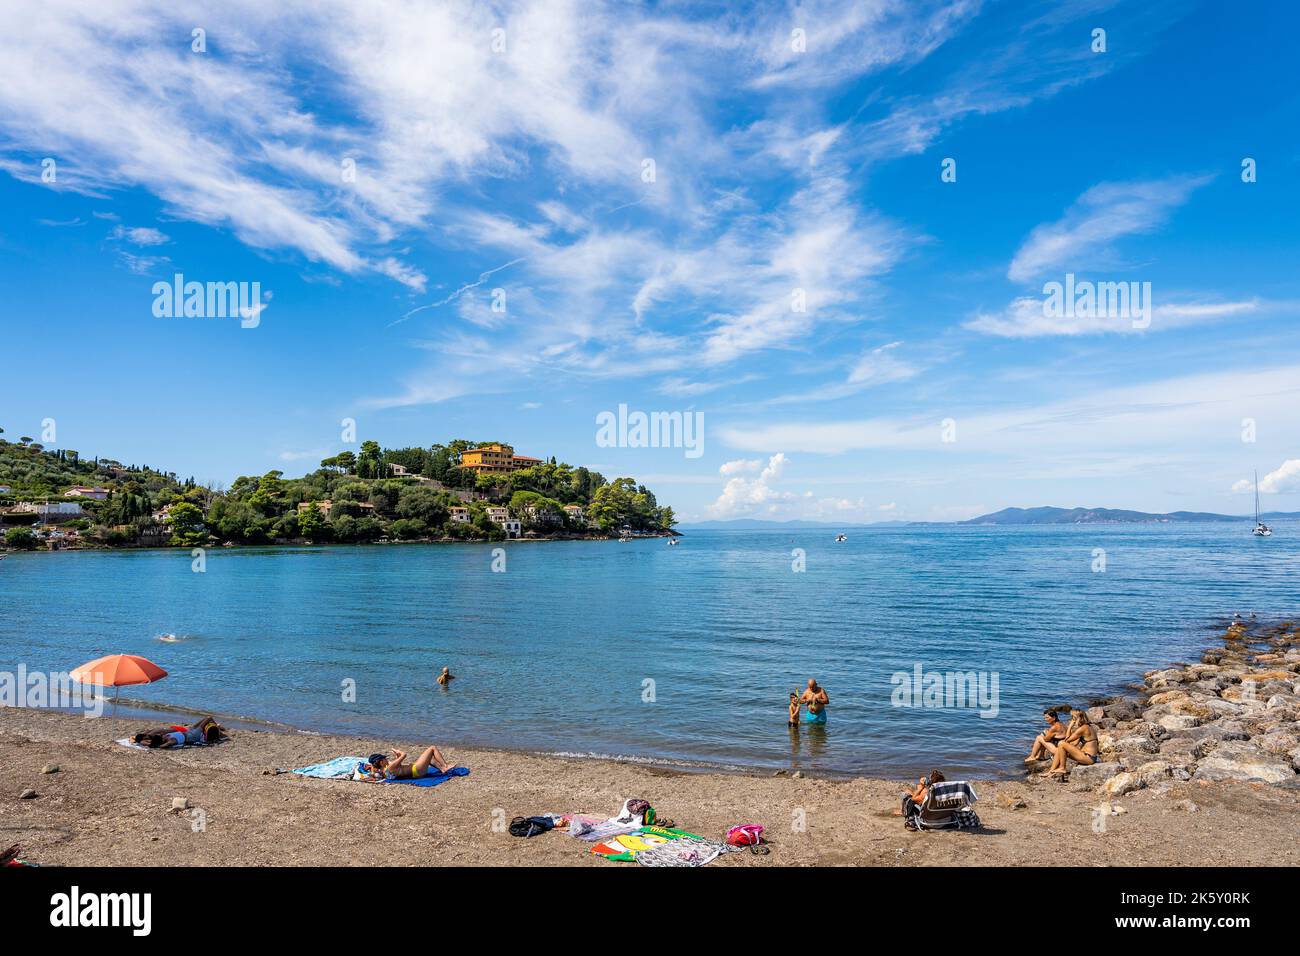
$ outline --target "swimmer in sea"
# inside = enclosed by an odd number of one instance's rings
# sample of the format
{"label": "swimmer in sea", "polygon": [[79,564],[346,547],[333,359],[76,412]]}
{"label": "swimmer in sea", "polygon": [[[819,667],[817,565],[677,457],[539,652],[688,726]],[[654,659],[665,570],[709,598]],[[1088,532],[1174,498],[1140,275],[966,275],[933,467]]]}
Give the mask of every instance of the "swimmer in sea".
{"label": "swimmer in sea", "polygon": [[455,675],[451,674],[449,667],[444,666],[440,674],[437,679],[437,683],[442,686],[445,687],[449,686],[451,680],[455,679]]}
{"label": "swimmer in sea", "polygon": [[799,696],[796,692],[791,692],[789,696],[788,715],[788,727],[793,728],[797,728],[801,706]]}

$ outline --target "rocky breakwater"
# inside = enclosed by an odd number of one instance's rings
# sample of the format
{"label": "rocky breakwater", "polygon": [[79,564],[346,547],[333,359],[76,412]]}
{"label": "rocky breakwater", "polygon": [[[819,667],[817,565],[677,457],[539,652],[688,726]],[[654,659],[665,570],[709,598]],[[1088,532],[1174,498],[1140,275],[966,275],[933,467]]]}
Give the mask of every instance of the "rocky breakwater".
{"label": "rocky breakwater", "polygon": [[1300,790],[1300,622],[1262,627],[1234,624],[1227,629],[1222,648],[1207,649],[1200,662],[1146,673],[1139,696],[1113,698],[1087,710],[1099,733],[1100,759],[1092,766],[1072,766],[1068,784],[1073,790],[1096,790],[1111,798],[1142,789],[1164,793],[1178,781],[1206,782],[1242,781]]}

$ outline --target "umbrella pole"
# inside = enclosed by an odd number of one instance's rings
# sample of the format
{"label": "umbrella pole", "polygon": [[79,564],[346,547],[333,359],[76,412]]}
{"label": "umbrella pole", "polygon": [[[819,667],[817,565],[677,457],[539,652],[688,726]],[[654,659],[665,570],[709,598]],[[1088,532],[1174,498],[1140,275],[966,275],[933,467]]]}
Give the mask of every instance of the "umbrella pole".
{"label": "umbrella pole", "polygon": [[116,717],[116,709],[120,695],[120,685],[115,690],[114,706],[113,711]]}

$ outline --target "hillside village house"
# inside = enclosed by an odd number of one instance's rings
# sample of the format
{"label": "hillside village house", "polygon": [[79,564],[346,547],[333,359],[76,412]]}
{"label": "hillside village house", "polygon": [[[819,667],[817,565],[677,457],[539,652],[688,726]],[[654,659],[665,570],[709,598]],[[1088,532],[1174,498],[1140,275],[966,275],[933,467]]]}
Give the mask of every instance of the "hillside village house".
{"label": "hillside village house", "polygon": [[101,487],[76,486],[63,493],[65,498],[82,497],[97,500],[106,500],[109,495],[109,490]]}
{"label": "hillside village house", "polygon": [[73,518],[81,516],[83,512],[82,506],[77,502],[71,501],[63,502],[20,502],[12,509],[16,513],[33,513],[47,519],[54,517],[61,518]]}
{"label": "hillside village house", "polygon": [[450,508],[450,514],[452,522],[467,523],[470,521],[470,513],[468,507],[458,506],[454,506]]}
{"label": "hillside village house", "polygon": [[508,510],[504,507],[494,506],[490,506],[485,509],[488,518],[494,523],[498,525],[502,525],[504,521],[508,520],[509,516]]}
{"label": "hillside village house", "polygon": [[297,506],[298,513],[304,513],[314,506],[321,515],[327,517],[332,506],[332,500],[327,499],[322,501],[312,502],[300,502]]}
{"label": "hillside village house", "polygon": [[515,454],[512,446],[496,443],[465,451],[460,456],[460,467],[478,474],[508,474],[514,471],[539,465],[543,463],[542,459]]}
{"label": "hillside village house", "polygon": [[579,505],[570,504],[563,507],[566,516],[575,521],[581,522],[584,515],[583,509]]}

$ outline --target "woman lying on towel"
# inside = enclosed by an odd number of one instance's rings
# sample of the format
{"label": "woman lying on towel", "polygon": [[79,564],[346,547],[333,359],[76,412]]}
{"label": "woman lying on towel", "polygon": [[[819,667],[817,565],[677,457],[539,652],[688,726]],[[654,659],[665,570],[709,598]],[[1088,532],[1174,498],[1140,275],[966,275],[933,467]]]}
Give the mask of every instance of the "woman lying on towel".
{"label": "woman lying on towel", "polygon": [[404,751],[394,749],[392,759],[381,753],[372,754],[362,769],[362,779],[371,782],[380,782],[386,780],[419,779],[427,776],[431,764],[440,773],[444,773],[451,767],[436,746],[430,746],[411,764],[405,763],[407,755]]}
{"label": "woman lying on towel", "polygon": [[165,748],[211,744],[215,744],[229,734],[212,716],[206,716],[187,727],[174,726],[146,731],[134,735],[134,742],[152,748]]}
{"label": "woman lying on towel", "polygon": [[1074,709],[1066,733],[1055,753],[1052,765],[1047,774],[1057,776],[1063,781],[1069,776],[1068,764],[1070,760],[1084,766],[1093,764],[1099,754],[1099,740],[1097,731],[1084,711]]}

